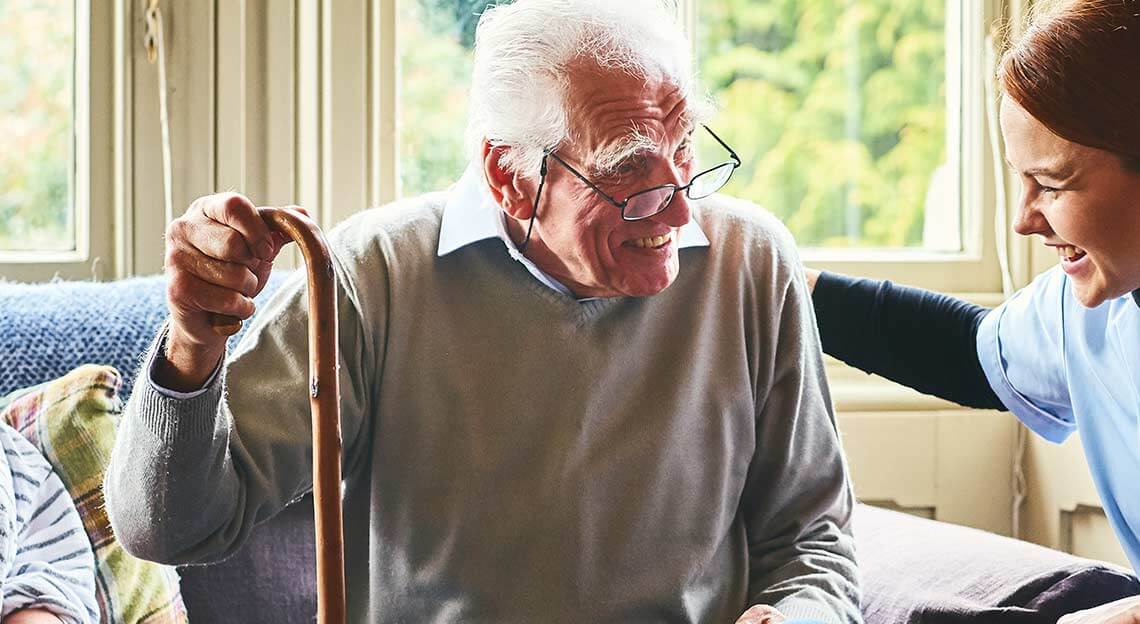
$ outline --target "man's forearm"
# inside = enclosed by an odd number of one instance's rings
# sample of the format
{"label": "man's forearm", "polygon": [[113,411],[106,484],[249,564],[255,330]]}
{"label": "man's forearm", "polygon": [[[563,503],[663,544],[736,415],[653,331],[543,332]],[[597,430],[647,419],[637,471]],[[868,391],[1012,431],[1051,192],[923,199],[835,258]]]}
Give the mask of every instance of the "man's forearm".
{"label": "man's forearm", "polygon": [[[199,395],[191,399],[179,399],[162,394],[151,382],[148,370],[138,378],[122,419],[104,488],[108,511],[117,536],[132,553],[146,559],[167,563],[184,563],[206,558],[222,547],[211,543],[210,537],[235,518],[241,488],[228,447],[228,427],[220,419],[223,380],[220,375]],[[151,351],[162,348],[161,340]]]}
{"label": "man's forearm", "polygon": [[210,344],[196,343],[181,335],[173,325],[166,336],[162,357],[155,358],[155,366],[153,370],[154,382],[165,388],[180,392],[191,392],[202,388],[215,370],[225,354],[225,340]]}

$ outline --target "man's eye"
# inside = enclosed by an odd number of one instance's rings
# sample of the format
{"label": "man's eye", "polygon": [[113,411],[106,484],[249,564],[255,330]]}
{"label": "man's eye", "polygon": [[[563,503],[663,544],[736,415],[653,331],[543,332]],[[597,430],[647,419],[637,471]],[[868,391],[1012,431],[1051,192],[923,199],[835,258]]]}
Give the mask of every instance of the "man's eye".
{"label": "man's eye", "polygon": [[687,141],[680,145],[675,154],[675,158],[679,161],[684,161],[688,159],[691,155],[691,142]]}

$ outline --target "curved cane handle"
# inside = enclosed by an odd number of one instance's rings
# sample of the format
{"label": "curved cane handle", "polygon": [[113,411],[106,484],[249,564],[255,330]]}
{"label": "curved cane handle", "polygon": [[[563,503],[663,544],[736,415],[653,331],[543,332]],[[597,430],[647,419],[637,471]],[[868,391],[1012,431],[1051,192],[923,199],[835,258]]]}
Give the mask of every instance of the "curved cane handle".
{"label": "curved cane handle", "polygon": [[[310,403],[312,410],[313,438],[313,487],[315,514],[317,575],[317,623],[322,624],[343,624],[346,620],[341,489],[341,443],[339,411],[339,386],[337,374],[338,338],[336,283],[331,254],[319,227],[303,213],[286,209],[262,207],[257,210],[270,228],[284,233],[298,243],[304,256],[308,278],[309,304]],[[213,320],[215,331],[228,336],[242,327],[240,319],[215,314]]]}

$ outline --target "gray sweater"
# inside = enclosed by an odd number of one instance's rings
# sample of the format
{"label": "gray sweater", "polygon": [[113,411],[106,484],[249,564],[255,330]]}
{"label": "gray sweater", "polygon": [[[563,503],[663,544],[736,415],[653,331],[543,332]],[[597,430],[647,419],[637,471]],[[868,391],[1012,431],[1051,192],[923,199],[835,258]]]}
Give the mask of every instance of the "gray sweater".
{"label": "gray sweater", "polygon": [[[432,195],[356,215],[329,234],[338,259],[347,595],[352,622],[733,622],[750,604],[772,604],[789,616],[844,623],[862,621],[850,523],[853,500],[824,375],[809,296],[791,237],[774,218],[750,204],[724,198],[706,200],[695,213],[712,246],[682,250],[678,280],[658,296],[577,302],[540,284],[493,239],[476,243],[441,258],[435,254],[445,196]],[[191,399],[168,398],[141,373],[124,415],[106,484],[107,504],[116,534],[134,554],[166,563],[205,562],[238,549],[253,527],[311,489],[311,430],[307,388],[306,285],[299,271],[256,316],[253,326],[206,393]]]}

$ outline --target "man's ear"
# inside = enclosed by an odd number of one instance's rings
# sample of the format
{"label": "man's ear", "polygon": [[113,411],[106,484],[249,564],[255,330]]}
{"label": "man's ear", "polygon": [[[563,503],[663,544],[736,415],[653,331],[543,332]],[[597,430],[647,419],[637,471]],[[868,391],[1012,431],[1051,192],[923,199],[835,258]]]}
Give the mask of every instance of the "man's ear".
{"label": "man's ear", "polygon": [[485,140],[483,146],[483,164],[485,180],[494,199],[508,215],[517,220],[525,220],[530,218],[533,211],[532,202],[525,183],[520,176],[507,170],[501,162],[502,157],[509,147],[500,145],[496,146]]}

